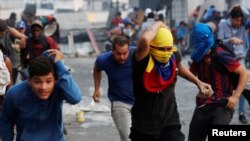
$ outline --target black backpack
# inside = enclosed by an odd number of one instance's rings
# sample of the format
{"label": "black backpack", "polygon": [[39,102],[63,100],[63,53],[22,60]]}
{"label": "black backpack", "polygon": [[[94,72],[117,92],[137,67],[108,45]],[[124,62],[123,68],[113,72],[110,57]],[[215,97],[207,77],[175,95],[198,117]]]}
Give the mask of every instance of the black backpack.
{"label": "black backpack", "polygon": [[224,65],[219,62],[221,61],[216,61],[219,59],[216,57],[217,49],[220,47],[221,48],[232,55],[236,60],[236,56],[232,48],[226,46],[226,44],[225,46],[221,40],[216,40],[214,45],[211,49],[210,55],[211,61],[212,66],[216,69],[225,74],[229,74],[230,76],[230,77],[233,87],[234,91],[237,88],[239,79],[239,75],[234,73],[229,72],[225,67]]}

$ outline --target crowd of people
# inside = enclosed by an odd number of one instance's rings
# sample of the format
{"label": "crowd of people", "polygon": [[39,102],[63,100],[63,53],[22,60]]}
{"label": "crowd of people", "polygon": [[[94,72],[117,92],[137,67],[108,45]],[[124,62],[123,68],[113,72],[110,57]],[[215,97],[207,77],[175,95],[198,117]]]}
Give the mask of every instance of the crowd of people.
{"label": "crowd of people", "polygon": [[[0,77],[1,81],[0,108],[0,140],[6,141],[19,140],[65,140],[63,135],[66,131],[63,123],[62,110],[63,100],[71,104],[76,104],[80,102],[82,96],[82,92],[70,73],[62,62],[64,57],[59,47],[60,38],[59,25],[54,16],[45,16],[37,17],[32,15],[26,14],[22,16],[20,21],[16,21],[17,17],[15,13],[11,13],[9,19],[0,19],[0,55],[1,73]],[[21,82],[17,83],[18,78],[21,78]]]}
{"label": "crowd of people", "polygon": [[[209,125],[229,125],[233,116],[235,106],[239,103],[239,120],[243,123],[248,123],[244,111],[244,97],[249,101],[250,90],[246,88],[249,77],[249,73],[245,66],[246,60],[250,60],[247,54],[249,49],[248,36],[248,29],[250,24],[248,20],[249,12],[237,4],[230,9],[226,18],[221,18],[213,5],[204,14],[198,24],[197,19],[199,12],[198,6],[191,18],[192,27],[186,29],[187,24],[182,20],[174,33],[166,24],[165,19],[166,7],[157,12],[147,9],[142,14],[147,18],[139,19],[135,14],[139,9],[134,9],[124,20],[119,11],[112,20],[112,28],[109,32],[109,40],[104,44],[107,51],[97,57],[93,68],[94,92],[92,97],[95,102],[100,102],[101,95],[100,89],[103,70],[108,77],[108,90],[107,94],[111,104],[111,114],[120,136],[121,141],[185,141],[185,136],[181,130],[181,126],[175,94],[175,87],[178,75],[196,85],[199,92],[196,96],[196,104],[190,125],[188,139],[190,141],[205,141],[208,135]],[[13,12],[8,20],[0,19],[0,66],[1,70],[0,117],[0,140],[6,141],[19,140],[33,140],[37,141],[52,140],[64,141],[62,107],[64,100],[72,105],[81,102],[82,92],[63,62],[64,57],[58,45],[60,41],[59,25],[53,16],[32,17],[27,15],[15,24],[16,16]],[[189,45],[191,49],[190,56],[192,61],[188,69],[182,62],[183,48]],[[22,81],[17,83],[17,76],[20,72]],[[187,35],[190,35],[190,43],[187,42]],[[174,45],[179,43],[180,47]]]}

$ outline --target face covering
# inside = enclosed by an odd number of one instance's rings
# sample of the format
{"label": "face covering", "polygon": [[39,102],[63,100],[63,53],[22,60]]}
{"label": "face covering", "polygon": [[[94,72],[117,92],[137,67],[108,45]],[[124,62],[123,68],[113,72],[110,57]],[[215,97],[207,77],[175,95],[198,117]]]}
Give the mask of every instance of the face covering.
{"label": "face covering", "polygon": [[133,35],[133,31],[130,29],[123,29],[124,36],[125,35],[126,35],[130,37]]}
{"label": "face covering", "polygon": [[173,48],[169,51],[164,51],[153,48],[150,48],[150,53],[154,58],[156,60],[161,63],[167,63],[171,57],[173,53],[177,51],[177,48],[175,47],[171,47]]}

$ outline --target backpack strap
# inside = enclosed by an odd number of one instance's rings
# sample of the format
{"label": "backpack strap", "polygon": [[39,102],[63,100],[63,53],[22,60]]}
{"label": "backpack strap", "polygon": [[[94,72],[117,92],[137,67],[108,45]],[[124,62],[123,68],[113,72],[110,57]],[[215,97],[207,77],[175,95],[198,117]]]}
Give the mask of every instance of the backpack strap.
{"label": "backpack strap", "polygon": [[44,51],[48,49],[50,49],[50,47],[48,43],[48,37],[47,37],[43,35],[42,35],[40,39],[40,43],[41,43],[44,49]]}
{"label": "backpack strap", "polygon": [[210,56],[211,60],[211,65],[216,69],[225,74],[228,74],[230,77],[233,87],[233,89],[236,89],[238,84],[239,79],[239,75],[234,73],[229,72],[227,69],[223,64],[219,62],[217,57],[216,56],[217,51],[219,47],[228,52],[234,56],[236,57],[235,53],[230,48],[226,46],[221,42],[216,44],[211,48]]}
{"label": "backpack strap", "polygon": [[213,67],[221,72],[228,73],[228,71],[224,66],[224,65],[219,62],[217,56],[216,56],[218,48],[220,47],[224,50],[230,53],[230,54],[232,53],[225,49],[228,48],[223,45],[224,47],[220,46],[223,44],[221,44],[217,42],[216,41],[213,47],[212,47],[210,52],[209,55],[211,59],[211,64]]}
{"label": "backpack strap", "polygon": [[[29,57],[31,58],[35,58],[32,56],[34,53],[34,48],[32,47],[33,41],[32,37],[29,37],[26,42],[26,45],[25,49],[21,49],[21,61],[24,66],[27,66],[29,62],[29,60],[27,60],[27,56],[30,55]],[[48,49],[50,49],[50,47],[47,40],[48,40],[48,37],[47,37],[43,35],[40,38],[40,44],[41,44],[43,48],[43,52],[44,51]]]}

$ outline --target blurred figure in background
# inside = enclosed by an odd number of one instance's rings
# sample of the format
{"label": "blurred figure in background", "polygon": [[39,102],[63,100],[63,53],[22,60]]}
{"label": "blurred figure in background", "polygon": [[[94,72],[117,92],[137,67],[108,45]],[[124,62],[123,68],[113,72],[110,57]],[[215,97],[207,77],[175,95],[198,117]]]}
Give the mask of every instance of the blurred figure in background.
{"label": "blurred figure in background", "polygon": [[123,19],[120,11],[119,10],[113,18],[112,21],[112,27],[115,27],[120,26],[118,25],[123,23]]}
{"label": "blurred figure in background", "polygon": [[[21,70],[21,62],[20,58],[21,56],[20,52],[22,47],[21,47],[20,43],[20,39],[16,38],[14,38],[14,42],[12,43],[12,47],[10,57],[10,59],[12,63],[12,76],[13,84],[15,84],[17,80],[19,70],[20,72]],[[25,22],[21,20],[21,21],[18,22],[16,28],[20,33],[24,34],[25,33],[26,25],[25,27]]]}
{"label": "blurred figure in background", "polygon": [[10,15],[9,19],[6,20],[8,25],[9,26],[13,28],[17,27],[16,26],[16,24],[17,16],[15,12],[12,12]]}

